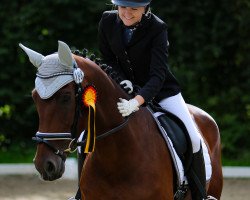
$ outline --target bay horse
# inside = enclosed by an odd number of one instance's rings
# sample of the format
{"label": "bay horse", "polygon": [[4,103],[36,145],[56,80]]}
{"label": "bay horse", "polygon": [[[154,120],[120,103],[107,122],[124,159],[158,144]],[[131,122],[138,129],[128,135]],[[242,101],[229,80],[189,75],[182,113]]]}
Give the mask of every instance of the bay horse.
{"label": "bay horse", "polygon": [[[83,88],[90,84],[93,85],[98,93],[95,112],[96,126],[96,137],[115,129],[115,132],[95,142],[95,150],[87,155],[84,164],[79,182],[82,198],[86,200],[112,200],[169,200],[174,199],[174,195],[176,182],[176,177],[172,159],[165,142],[160,134],[157,126],[152,116],[146,107],[141,107],[138,111],[131,115],[127,121],[122,117],[117,108],[117,103],[120,98],[129,99],[128,94],[121,89],[114,79],[107,75],[108,70],[104,71],[94,62],[89,59],[71,53],[67,45],[61,48],[67,49],[62,53],[60,49],[60,45],[64,46],[59,42],[58,54],[53,54],[65,67],[65,61],[61,61],[65,57],[72,60],[68,61],[69,65],[73,62],[81,69],[84,74],[83,80],[80,84],[76,84],[73,80],[58,89],[49,98],[42,98],[37,90],[42,90],[36,86],[32,92],[32,96],[39,116],[39,125],[37,134],[37,138],[41,140],[38,144],[36,154],[34,160],[35,166],[44,180],[48,180],[52,181],[61,177],[64,171],[64,163],[67,156],[65,149],[71,145],[72,127],[76,120],[75,113],[80,109],[82,110],[77,118],[76,135],[73,137],[78,137],[82,131],[88,129],[89,109],[83,106],[77,106],[79,96],[77,89],[79,85]],[[189,110],[202,134],[207,145],[211,160],[212,170],[212,175],[210,180],[207,184],[207,194],[219,199],[221,195],[223,182],[221,160],[221,151],[220,134],[216,123],[212,117],[204,111],[192,105],[188,105]],[[45,58],[49,60],[50,56],[45,57],[23,46],[31,61],[38,69]],[[184,199],[191,199],[190,192]],[[51,63],[50,67],[54,67]]]}

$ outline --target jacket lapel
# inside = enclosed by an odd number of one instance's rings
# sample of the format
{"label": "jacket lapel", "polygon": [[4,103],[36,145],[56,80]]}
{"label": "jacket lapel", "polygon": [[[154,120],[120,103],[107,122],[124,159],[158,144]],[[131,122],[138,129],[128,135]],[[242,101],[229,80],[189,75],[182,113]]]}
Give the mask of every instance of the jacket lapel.
{"label": "jacket lapel", "polygon": [[117,17],[116,24],[114,28],[115,30],[112,32],[114,33],[113,36],[113,40],[115,43],[116,49],[117,51],[115,52],[118,52],[122,54],[126,54],[125,53],[126,50],[125,45],[123,41],[123,26],[122,22],[119,17]]}
{"label": "jacket lapel", "polygon": [[151,20],[149,19],[145,19],[148,21],[145,21],[141,22],[137,28],[134,32],[132,37],[129,43],[128,42],[128,46],[132,46],[137,43],[137,42],[143,38],[144,38],[145,35],[147,35],[149,28],[150,24],[151,26]]}

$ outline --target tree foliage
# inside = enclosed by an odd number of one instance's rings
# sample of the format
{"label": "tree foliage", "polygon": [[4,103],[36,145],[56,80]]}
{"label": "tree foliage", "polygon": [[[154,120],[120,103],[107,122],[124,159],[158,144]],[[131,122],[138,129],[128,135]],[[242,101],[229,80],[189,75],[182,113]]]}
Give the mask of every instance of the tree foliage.
{"label": "tree foliage", "polygon": [[[152,5],[152,11],[165,21],[168,25],[170,48],[169,62],[172,70],[182,85],[184,96],[187,102],[198,106],[210,113],[218,123],[221,133],[223,152],[224,156],[236,158],[240,155],[246,154],[249,143],[248,135],[250,131],[249,121],[250,117],[250,60],[247,54],[250,49],[249,27],[250,21],[250,0],[228,0],[194,1],[190,2],[183,0],[168,1],[160,0],[153,0]],[[112,8],[109,1],[92,0],[88,1],[50,0],[16,0],[10,1],[2,0],[0,7],[0,19],[1,23],[0,36],[0,63],[1,67],[0,80],[0,139],[0,144],[9,143],[16,138],[30,138],[36,130],[38,124],[36,111],[31,98],[31,91],[34,86],[34,82],[36,69],[30,65],[27,57],[18,46],[19,42],[45,55],[52,53],[57,49],[57,40],[66,41],[70,46],[80,49],[85,47],[97,53],[97,29],[99,20],[103,11]]]}
{"label": "tree foliage", "polygon": [[224,155],[236,157],[247,151],[249,144],[248,134],[250,133],[249,121],[250,117],[249,113],[250,97],[249,91],[250,87],[250,61],[247,53],[250,49],[249,31],[250,17],[250,1],[240,0],[232,1],[228,0],[212,1],[201,1],[189,2],[183,0],[169,1],[155,1],[155,10],[159,11],[159,15],[168,23],[169,29],[170,51],[170,62],[180,81],[183,87],[183,92],[188,100],[193,104],[197,105],[209,112],[216,120],[220,128],[223,145],[223,151]]}

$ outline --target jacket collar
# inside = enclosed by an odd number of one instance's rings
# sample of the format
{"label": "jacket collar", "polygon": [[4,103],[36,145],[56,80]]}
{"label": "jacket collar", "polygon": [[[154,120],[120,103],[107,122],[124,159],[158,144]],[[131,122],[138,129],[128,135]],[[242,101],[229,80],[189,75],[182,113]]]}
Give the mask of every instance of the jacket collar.
{"label": "jacket collar", "polygon": [[[130,42],[128,43],[127,47],[133,46],[135,44],[146,35],[148,31],[147,31],[150,25],[151,25],[152,19],[151,15],[150,17],[143,16],[141,22],[135,26],[134,26],[130,28],[135,28],[135,30],[132,37]],[[124,43],[123,40],[123,32],[125,27],[121,19],[119,17],[117,12],[116,27],[116,35],[115,33],[116,40],[118,43],[118,45],[122,45],[121,46],[124,50],[126,48]]]}

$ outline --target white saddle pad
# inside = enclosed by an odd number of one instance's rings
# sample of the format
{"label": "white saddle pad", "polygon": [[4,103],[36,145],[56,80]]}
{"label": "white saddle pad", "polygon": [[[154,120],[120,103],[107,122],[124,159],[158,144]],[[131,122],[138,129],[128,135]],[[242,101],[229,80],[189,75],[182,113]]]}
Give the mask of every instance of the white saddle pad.
{"label": "white saddle pad", "polygon": [[[166,132],[160,124],[160,123],[157,118],[160,115],[164,113],[154,113],[154,114],[149,110],[155,119],[155,120],[166,143],[170,151],[176,171],[178,179],[178,183],[179,187],[184,181],[186,185],[188,183],[187,180],[187,179],[184,174],[184,168],[182,163],[173,146],[173,144],[171,140],[168,136]],[[205,164],[206,176],[206,181],[208,181],[211,179],[212,171],[211,162],[207,147],[203,139],[202,140],[202,146]]]}

